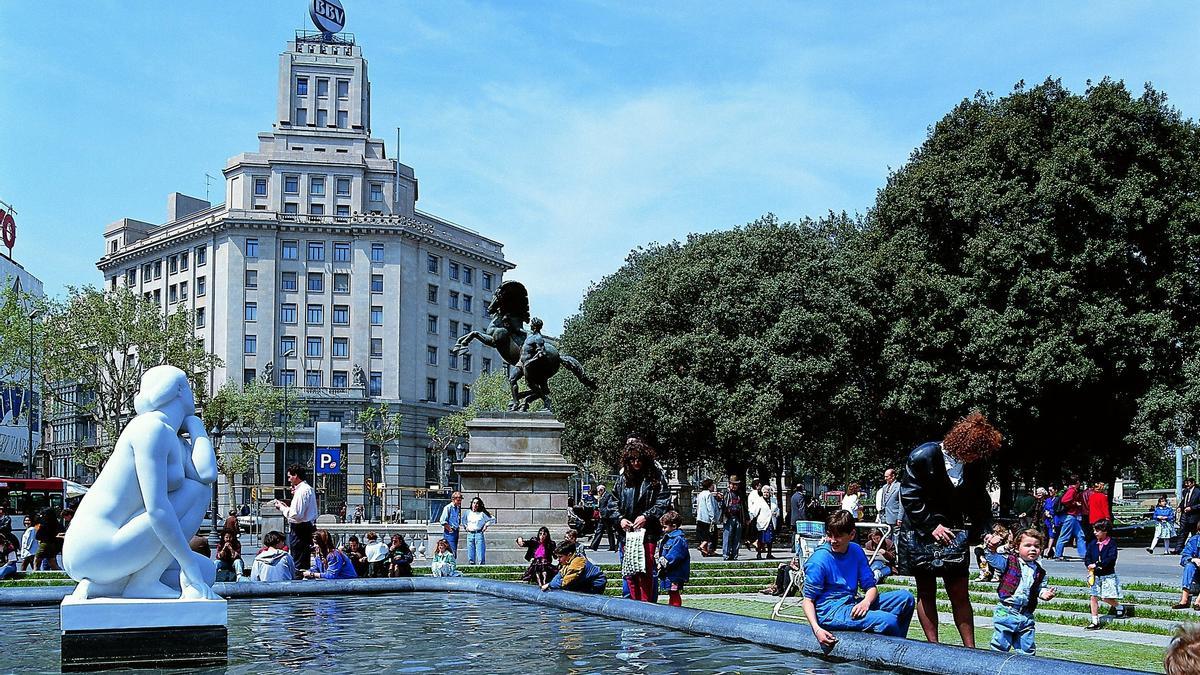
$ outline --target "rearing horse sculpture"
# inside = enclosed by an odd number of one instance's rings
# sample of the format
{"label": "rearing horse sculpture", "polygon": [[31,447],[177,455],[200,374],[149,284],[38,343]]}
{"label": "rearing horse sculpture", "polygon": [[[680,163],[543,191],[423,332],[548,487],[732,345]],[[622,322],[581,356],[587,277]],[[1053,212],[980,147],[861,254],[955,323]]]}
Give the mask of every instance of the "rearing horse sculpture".
{"label": "rearing horse sculpture", "polygon": [[[469,332],[458,339],[451,351],[456,354],[464,352],[472,341],[477,340],[497,351],[501,357],[512,369],[509,376],[509,383],[512,394],[509,410],[527,411],[532,400],[542,400],[547,410],[551,410],[548,381],[563,366],[589,388],[596,388],[596,383],[587,376],[578,360],[569,355],[560,353],[557,346],[548,341],[542,341],[536,331],[523,360],[522,352],[530,335],[523,326],[531,321],[527,288],[517,281],[505,281],[500,285],[488,307],[488,313],[493,319],[485,330]],[[520,390],[519,382],[523,377],[528,388],[525,392]]]}

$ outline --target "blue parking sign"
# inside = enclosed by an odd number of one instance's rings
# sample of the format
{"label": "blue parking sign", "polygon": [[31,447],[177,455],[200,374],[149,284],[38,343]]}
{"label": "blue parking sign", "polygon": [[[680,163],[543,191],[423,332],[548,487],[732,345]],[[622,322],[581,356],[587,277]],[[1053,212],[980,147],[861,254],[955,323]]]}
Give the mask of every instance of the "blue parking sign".
{"label": "blue parking sign", "polygon": [[322,447],[316,449],[316,458],[315,465],[317,474],[336,474],[341,472],[341,462],[340,455],[342,450],[338,447]]}

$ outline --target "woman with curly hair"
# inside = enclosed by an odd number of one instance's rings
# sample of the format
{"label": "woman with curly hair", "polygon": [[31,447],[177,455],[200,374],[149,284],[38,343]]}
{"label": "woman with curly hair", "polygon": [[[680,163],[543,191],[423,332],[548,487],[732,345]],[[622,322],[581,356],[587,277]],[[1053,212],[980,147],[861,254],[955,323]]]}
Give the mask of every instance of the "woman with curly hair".
{"label": "woman with curly hair", "polygon": [[[656,455],[654,448],[640,439],[629,437],[621,454],[621,468],[620,475],[602,506],[603,517],[613,523],[620,537],[620,557],[625,560],[625,542],[629,533],[643,531],[644,561],[654,561],[655,543],[661,533],[660,518],[670,509],[670,495],[665,474],[655,461]],[[654,578],[646,566],[642,571],[627,573],[626,579],[632,599],[654,602]]]}
{"label": "woman with curly hair", "polygon": [[980,412],[974,411],[958,421],[941,442],[926,443],[911,451],[901,481],[901,502],[906,516],[899,539],[900,570],[915,577],[917,589],[917,615],[927,641],[938,643],[938,619],[936,605],[937,579],[942,577],[952,606],[953,616],[964,646],[974,647],[974,618],[968,593],[969,543],[979,541],[992,523],[991,501],[987,492],[988,470],[985,460],[999,448],[1003,437]]}

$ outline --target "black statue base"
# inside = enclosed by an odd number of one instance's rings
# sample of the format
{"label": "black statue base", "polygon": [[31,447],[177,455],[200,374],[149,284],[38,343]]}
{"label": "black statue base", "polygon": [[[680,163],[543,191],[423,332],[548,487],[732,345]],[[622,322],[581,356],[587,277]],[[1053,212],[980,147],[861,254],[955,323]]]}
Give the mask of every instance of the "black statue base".
{"label": "black statue base", "polygon": [[77,672],[119,669],[156,669],[222,666],[227,663],[228,633],[226,626],[113,629],[62,632],[61,645],[61,671],[66,672]]}

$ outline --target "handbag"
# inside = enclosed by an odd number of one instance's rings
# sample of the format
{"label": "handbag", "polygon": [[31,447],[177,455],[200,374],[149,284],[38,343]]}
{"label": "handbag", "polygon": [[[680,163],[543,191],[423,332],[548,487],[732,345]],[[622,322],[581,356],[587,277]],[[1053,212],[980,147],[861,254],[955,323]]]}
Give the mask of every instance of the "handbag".
{"label": "handbag", "polygon": [[969,564],[968,534],[966,530],[951,530],[953,538],[950,544],[944,545],[933,539],[932,535],[926,535],[910,528],[905,528],[900,531],[898,539],[898,570],[900,574],[930,573],[940,575],[952,572],[966,572]]}

